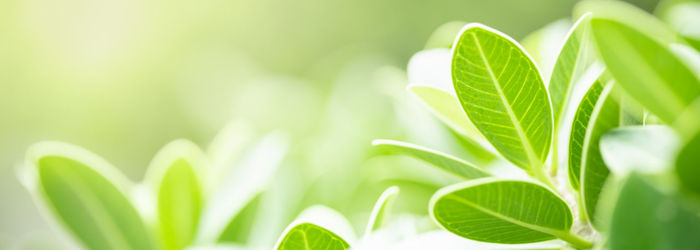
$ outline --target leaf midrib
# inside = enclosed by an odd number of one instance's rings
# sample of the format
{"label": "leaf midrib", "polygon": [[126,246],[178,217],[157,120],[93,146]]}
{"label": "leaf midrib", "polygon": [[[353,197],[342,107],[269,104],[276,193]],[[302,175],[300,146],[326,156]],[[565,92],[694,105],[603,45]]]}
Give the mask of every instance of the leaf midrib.
{"label": "leaf midrib", "polygon": [[494,217],[498,218],[513,224],[533,230],[552,235],[552,236],[557,237],[561,235],[566,235],[570,233],[568,231],[553,229],[532,224],[521,221],[517,219],[506,216],[497,212],[481,206],[475,203],[454,194],[449,194],[444,197],[449,198],[462,203]]}
{"label": "leaf midrib", "polygon": [[474,39],[481,58],[484,63],[486,68],[499,95],[499,97],[503,103],[505,107],[506,111],[513,122],[515,128],[517,133],[521,140],[521,143],[525,149],[530,165],[528,169],[531,170],[542,164],[541,162],[534,152],[533,153],[532,145],[520,125],[520,120],[518,120],[513,111],[501,88],[499,81],[493,73],[493,71],[485,55],[478,38],[474,32],[470,33]]}

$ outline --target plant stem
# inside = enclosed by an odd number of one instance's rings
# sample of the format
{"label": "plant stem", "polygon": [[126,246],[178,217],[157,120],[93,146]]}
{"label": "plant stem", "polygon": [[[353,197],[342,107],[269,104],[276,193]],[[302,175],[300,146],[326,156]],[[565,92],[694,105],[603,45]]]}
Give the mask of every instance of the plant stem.
{"label": "plant stem", "polygon": [[546,166],[543,166],[533,171],[533,175],[535,178],[549,187],[554,191],[557,192],[557,188],[556,187],[551,180],[548,174],[546,174]]}
{"label": "plant stem", "polygon": [[580,194],[575,197],[577,197],[578,211],[579,215],[579,219],[583,222],[587,222],[588,220],[584,206],[583,200]]}
{"label": "plant stem", "polygon": [[557,235],[557,237],[569,243],[578,248],[583,249],[589,249],[593,247],[593,243],[584,239],[577,235],[573,234],[569,232],[564,233],[566,234]]}

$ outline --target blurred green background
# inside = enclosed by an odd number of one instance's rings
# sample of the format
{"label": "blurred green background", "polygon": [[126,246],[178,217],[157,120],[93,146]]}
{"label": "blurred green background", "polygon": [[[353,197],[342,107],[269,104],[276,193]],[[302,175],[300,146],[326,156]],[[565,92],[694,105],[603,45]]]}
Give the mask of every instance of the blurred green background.
{"label": "blurred green background", "polygon": [[[375,71],[387,65],[403,69],[412,54],[422,49],[430,34],[441,24],[455,20],[485,23],[518,39],[548,23],[570,16],[574,0],[436,0],[432,1],[370,0],[343,1],[313,0],[278,1],[266,0],[213,0],[207,1],[117,0],[0,0],[0,247],[23,248],[38,242],[55,242],[56,234],[47,224],[15,177],[15,167],[23,161],[24,150],[32,143],[43,140],[59,140],[80,145],[102,156],[126,173],[131,180],[140,181],[151,158],[166,143],[177,138],[187,138],[205,147],[219,130],[232,120],[248,120],[259,134],[279,129],[290,136],[293,148],[312,148],[331,143],[332,150],[316,150],[327,158],[363,156],[354,154],[350,145],[369,145],[369,139],[400,134],[401,120],[391,116],[390,104],[381,101],[406,92],[377,94]],[[658,1],[640,0],[633,3],[650,10]],[[335,119],[334,114],[351,114]]]}

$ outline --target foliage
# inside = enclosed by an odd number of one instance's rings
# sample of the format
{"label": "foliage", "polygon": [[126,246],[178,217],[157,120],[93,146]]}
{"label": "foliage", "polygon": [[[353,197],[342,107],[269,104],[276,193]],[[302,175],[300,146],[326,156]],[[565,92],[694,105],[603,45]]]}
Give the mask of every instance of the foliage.
{"label": "foliage", "polygon": [[[332,157],[339,135],[304,155],[322,162],[304,169],[313,176],[294,188],[286,186],[292,171],[279,167],[290,149],[284,137],[274,133],[253,141],[241,130],[226,128],[205,152],[191,142],[179,140],[166,145],[153,160],[142,183],[133,184],[104,159],[82,148],[60,142],[43,142],[30,147],[21,178],[38,203],[83,246],[90,249],[141,249],[270,248],[271,242],[260,244],[256,233],[279,235],[274,249],[403,249],[428,245],[442,249],[476,248],[679,249],[700,249],[700,171],[697,165],[700,143],[700,53],[696,49],[697,36],[681,22],[698,18],[684,13],[697,13],[697,5],[685,3],[672,7],[662,20],[626,3],[612,1],[582,1],[574,10],[575,20],[555,49],[528,44],[527,50],[513,38],[484,24],[452,22],[437,29],[423,50],[410,60],[407,80],[385,71],[382,80],[395,84],[386,88],[396,97],[396,86],[403,83],[412,98],[451,132],[435,149],[403,141],[380,139],[372,141],[373,155],[358,149],[347,154],[379,157],[349,163]],[[354,115],[372,116],[373,121],[383,121],[384,112],[373,110],[382,103],[362,103],[354,96],[344,96],[332,104],[344,107],[342,114],[330,114],[325,133],[348,134],[358,127],[392,128],[398,124],[360,123],[352,119]],[[528,43],[551,44],[563,26],[555,24],[533,34]],[[377,185],[384,191],[372,207],[346,197],[375,198]],[[332,208],[347,211],[365,205],[365,214],[344,216]],[[388,173],[369,171],[369,177],[358,175],[366,167],[389,167]],[[362,144],[370,135],[345,135],[350,143]],[[338,185],[329,198],[321,196],[323,185]],[[409,117],[403,127],[421,134]],[[335,164],[356,164],[358,169],[327,166]],[[355,86],[347,83],[336,90],[340,94]],[[398,113],[411,103],[396,101]],[[382,161],[401,154],[412,158]],[[365,228],[363,236],[356,238],[356,228]],[[421,199],[420,192],[433,195],[428,199]]]}

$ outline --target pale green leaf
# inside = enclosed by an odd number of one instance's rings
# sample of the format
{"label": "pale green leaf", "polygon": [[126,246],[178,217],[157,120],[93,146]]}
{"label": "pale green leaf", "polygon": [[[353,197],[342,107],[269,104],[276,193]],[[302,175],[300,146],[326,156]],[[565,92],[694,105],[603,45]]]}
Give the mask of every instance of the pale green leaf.
{"label": "pale green leaf", "polygon": [[589,49],[589,37],[588,37],[590,13],[581,17],[572,27],[554,65],[548,88],[550,94],[552,105],[554,123],[557,124],[566,110],[566,106],[573,91],[576,80],[582,75],[584,71],[592,62]]}
{"label": "pale green leaf", "polygon": [[549,189],[538,184],[524,181],[506,180],[494,177],[464,182],[443,188],[436,193],[431,200],[430,213],[439,224],[448,231],[463,237],[474,240],[487,242],[513,244],[545,241],[560,238],[570,242],[580,247],[589,247],[590,243],[584,241],[570,233],[573,218],[570,210],[566,203]]}
{"label": "pale green leaf", "polygon": [[538,69],[529,56],[513,39],[502,33],[480,24],[467,24],[455,43],[452,67],[454,86],[459,100],[468,117],[488,141],[507,159],[519,167],[529,171],[541,168],[548,154],[552,136],[552,113],[548,95]]}
{"label": "pale green leaf", "polygon": [[608,69],[619,84],[633,98],[667,123],[673,123],[677,118],[700,93],[700,83],[691,70],[669,50],[667,45],[658,42],[640,31],[615,20],[598,18],[593,18],[591,22],[593,36],[598,46],[600,54]]}
{"label": "pale green leaf", "polygon": [[410,59],[407,66],[406,73],[409,84],[413,85],[417,84],[431,86],[452,94],[454,95],[454,89],[451,77],[451,64],[452,54],[450,49],[430,49],[415,53]]}
{"label": "pale green leaf", "polygon": [[84,149],[68,144],[56,142],[43,142],[31,146],[27,153],[28,167],[27,171],[31,176],[25,183],[32,193],[36,195],[37,201],[43,203],[57,220],[70,231],[84,247],[90,249],[152,249],[156,247],[152,238],[152,234],[128,197],[131,188],[130,183],[117,169],[98,156]]}
{"label": "pale green leaf", "polygon": [[[286,137],[278,133],[272,133],[259,140],[244,156],[233,171],[221,177],[222,183],[210,197],[204,208],[200,221],[195,242],[200,243],[213,242],[220,238],[222,233],[226,230],[231,221],[235,219],[242,210],[262,192],[266,189],[274,174],[288,150],[288,142]],[[234,237],[230,235],[226,237]]]}
{"label": "pale green leaf", "polygon": [[383,192],[376,203],[371,212],[367,227],[365,231],[365,236],[372,232],[380,228],[385,225],[388,219],[390,213],[391,207],[396,199],[400,191],[399,186],[392,186]]}
{"label": "pale green leaf", "polygon": [[433,32],[426,43],[425,49],[446,48],[451,48],[453,44],[454,39],[459,33],[461,29],[467,23],[460,21],[453,21],[441,25]]}
{"label": "pale green leaf", "polygon": [[486,140],[468,118],[462,109],[456,96],[450,93],[435,87],[420,85],[410,85],[407,89],[425,104],[434,115],[449,127],[463,136],[481,144],[486,144]]}
{"label": "pale green leaf", "polygon": [[565,19],[560,19],[549,24],[529,34],[521,40],[521,44],[526,51],[531,55],[535,62],[539,67],[543,76],[547,76],[551,75],[560,47],[566,40],[572,24],[571,20]]}
{"label": "pale green leaf", "polygon": [[[662,44],[675,43],[682,42],[676,32],[672,30],[669,26],[654,16],[641,9],[640,9],[629,3],[622,1],[596,0],[580,1],[574,8],[574,17],[579,17],[583,16],[587,13],[593,13],[593,17],[610,20],[632,27],[640,32]],[[620,44],[619,46],[624,46]]]}
{"label": "pale green leaf", "polygon": [[673,163],[680,145],[680,139],[676,133],[669,127],[661,125],[650,125],[648,126],[633,126],[614,129],[604,134],[600,141],[600,150],[605,163],[609,167],[611,171],[617,175],[624,176],[633,171],[646,174],[661,173],[667,170]]}
{"label": "pale green leaf", "polygon": [[594,218],[597,205],[602,188],[610,172],[604,162],[599,149],[600,138],[608,131],[619,126],[621,121],[620,107],[612,94],[613,82],[604,85],[600,80],[593,84],[582,100],[576,112],[570,137],[569,158],[569,176],[571,185],[580,192],[584,210],[588,218]]}
{"label": "pale green leaf", "polygon": [[146,180],[151,184],[156,195],[157,217],[162,245],[163,249],[181,249],[190,244],[195,235],[203,205],[204,197],[202,180],[203,168],[206,164],[204,154],[196,145],[189,141],[183,140],[177,140],[166,145],[154,158],[146,174]]}
{"label": "pale green leaf", "polygon": [[698,249],[700,245],[700,219],[696,211],[689,209],[687,202],[683,202],[679,197],[663,193],[637,174],[631,174],[623,185],[620,192],[613,212],[609,234],[609,248],[614,250],[639,249]]}
{"label": "pale green leaf", "polygon": [[688,2],[676,4],[668,8],[668,10],[663,13],[662,18],[690,44],[696,49],[700,49],[700,3],[696,2]]}
{"label": "pale green leaf", "polygon": [[461,159],[436,151],[420,146],[398,141],[386,140],[374,140],[372,143],[378,150],[404,154],[415,157],[456,176],[467,179],[472,179],[490,176],[490,174]]}

